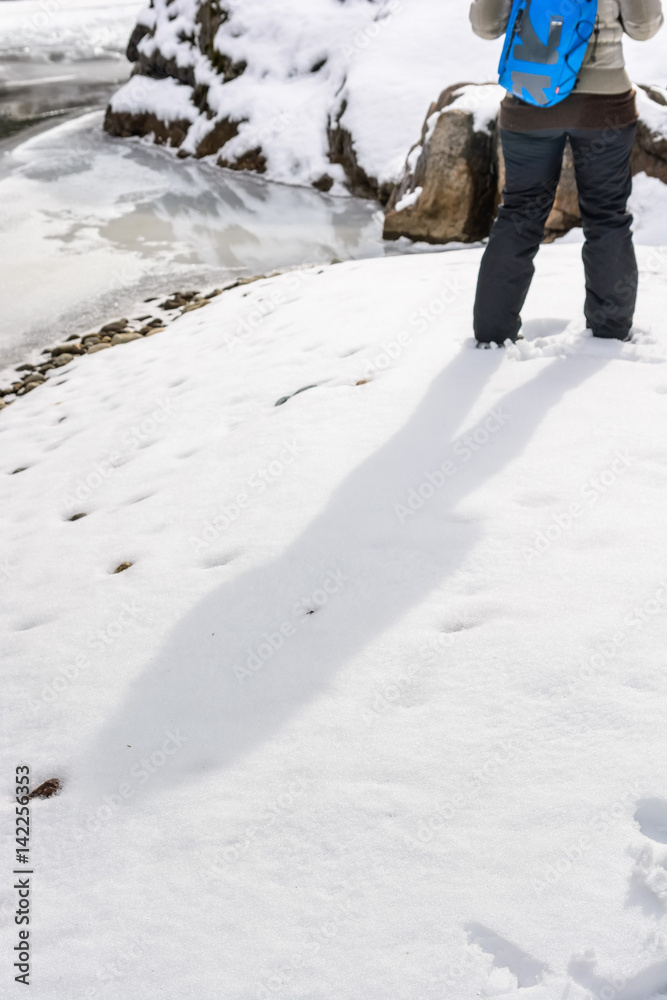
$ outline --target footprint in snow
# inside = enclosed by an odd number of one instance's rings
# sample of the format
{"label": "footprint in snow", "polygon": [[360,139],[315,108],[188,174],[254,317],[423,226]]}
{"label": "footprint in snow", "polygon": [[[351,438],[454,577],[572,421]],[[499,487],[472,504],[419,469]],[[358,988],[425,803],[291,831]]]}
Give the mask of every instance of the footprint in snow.
{"label": "footprint in snow", "polygon": [[549,971],[547,965],[524,951],[516,945],[485,926],[474,921],[465,925],[469,944],[476,944],[485,952],[493,957],[493,968],[500,970],[506,970],[505,978],[509,981],[507,985],[512,985],[507,973],[514,977],[519,988],[530,988],[540,983],[545,973]]}
{"label": "footprint in snow", "polygon": [[645,798],[638,801],[634,818],[643,834],[658,843],[667,845],[667,800],[656,798]]}

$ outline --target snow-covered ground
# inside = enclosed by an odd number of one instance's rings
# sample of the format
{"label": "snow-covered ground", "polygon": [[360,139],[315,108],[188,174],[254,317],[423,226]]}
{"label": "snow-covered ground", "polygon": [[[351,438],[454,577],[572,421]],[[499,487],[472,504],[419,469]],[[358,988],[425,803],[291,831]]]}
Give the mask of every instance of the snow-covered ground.
{"label": "snow-covered ground", "polygon": [[[471,350],[470,310],[480,250],[405,256],[306,269],[230,290],[154,337],[80,359],[0,414],[4,716],[1,751],[8,789],[15,764],[30,764],[33,784],[58,776],[61,794],[32,804],[32,994],[39,1000],[118,998],[451,1000],[503,996],[526,1000],[648,1000],[667,988],[665,909],[667,905],[666,626],[667,348],[665,314],[667,247],[642,247],[637,343],[595,342],[583,333],[580,247],[558,244],[542,248],[524,317],[526,341],[504,351]],[[5,794],[0,812],[7,872],[0,893],[4,914],[12,915],[13,801]],[[5,919],[0,944],[6,996],[18,994],[10,964],[18,928]]]}

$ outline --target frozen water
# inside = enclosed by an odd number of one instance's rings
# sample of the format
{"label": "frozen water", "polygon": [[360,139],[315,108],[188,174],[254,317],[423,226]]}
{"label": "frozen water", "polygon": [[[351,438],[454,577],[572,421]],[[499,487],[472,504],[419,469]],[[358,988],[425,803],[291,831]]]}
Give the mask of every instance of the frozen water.
{"label": "frozen water", "polygon": [[111,139],[101,131],[102,112],[92,112],[57,126],[16,145],[0,158],[0,262],[3,300],[0,363],[16,360],[19,351],[85,328],[117,308],[131,307],[138,298],[173,289],[175,284],[220,281],[238,274],[257,273],[304,262],[326,262],[335,257],[367,257],[384,253],[376,204],[352,198],[330,198],[312,190],[266,183],[260,178],[225,171],[209,163],[178,161],[172,153],[145,141]]}

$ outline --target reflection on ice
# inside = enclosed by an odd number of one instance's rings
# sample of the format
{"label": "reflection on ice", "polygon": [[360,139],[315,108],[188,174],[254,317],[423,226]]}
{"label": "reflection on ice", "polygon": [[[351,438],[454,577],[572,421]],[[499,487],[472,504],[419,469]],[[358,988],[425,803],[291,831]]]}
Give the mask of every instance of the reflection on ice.
{"label": "reflection on ice", "polygon": [[259,178],[225,171],[209,163],[176,160],[173,153],[144,141],[110,139],[101,131],[102,113],[97,111],[58,125],[5,151],[0,158],[0,265],[2,276],[2,331],[0,335],[0,362],[7,363],[30,347],[80,331],[116,309],[130,308],[143,296],[202,280],[208,284],[239,274],[256,273],[310,261],[379,255],[384,252],[377,204],[352,198],[331,198],[311,190],[267,183]]}

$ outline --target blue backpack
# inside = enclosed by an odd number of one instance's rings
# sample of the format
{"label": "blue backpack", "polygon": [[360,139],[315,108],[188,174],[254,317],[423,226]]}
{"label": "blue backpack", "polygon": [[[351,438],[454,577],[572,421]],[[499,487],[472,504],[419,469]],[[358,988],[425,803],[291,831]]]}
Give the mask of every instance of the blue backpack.
{"label": "blue backpack", "polygon": [[591,34],[596,26],[597,0],[514,0],[507,27],[505,41],[499,65],[499,83],[512,94],[526,102],[542,107],[555,105],[566,97],[575,85]]}

